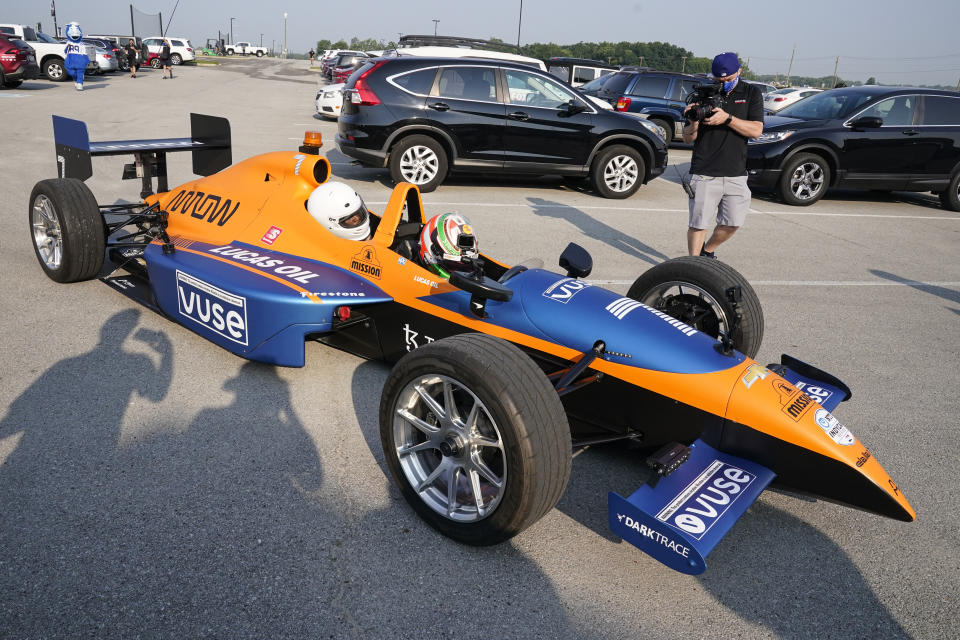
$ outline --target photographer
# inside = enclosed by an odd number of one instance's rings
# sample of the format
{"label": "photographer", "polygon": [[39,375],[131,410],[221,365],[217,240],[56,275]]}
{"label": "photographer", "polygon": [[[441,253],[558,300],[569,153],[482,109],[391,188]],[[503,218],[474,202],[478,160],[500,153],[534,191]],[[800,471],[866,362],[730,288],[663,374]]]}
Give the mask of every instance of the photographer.
{"label": "photographer", "polygon": [[[694,142],[689,180],[695,196],[690,199],[687,241],[689,255],[715,258],[714,252],[718,246],[731,237],[743,223],[750,206],[750,192],[747,186],[746,158],[748,138],[760,137],[763,127],[763,112],[762,93],[758,87],[739,81],[741,67],[736,53],[726,52],[715,56],[711,70],[717,84],[700,86],[695,91],[693,100],[684,111],[687,122],[683,129],[683,142]],[[705,241],[708,222],[715,214],[717,223],[711,236]]]}

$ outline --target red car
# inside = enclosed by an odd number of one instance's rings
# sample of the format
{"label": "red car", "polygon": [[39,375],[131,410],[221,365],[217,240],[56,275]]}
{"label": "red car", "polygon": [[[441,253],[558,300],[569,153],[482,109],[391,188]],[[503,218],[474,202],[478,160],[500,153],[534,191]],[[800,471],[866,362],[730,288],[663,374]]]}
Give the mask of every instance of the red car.
{"label": "red car", "polygon": [[41,73],[32,49],[20,39],[0,36],[0,87],[13,88],[19,87],[23,80],[39,78]]}
{"label": "red car", "polygon": [[360,67],[364,65],[369,58],[350,58],[348,62],[332,68],[332,83],[344,83],[349,79],[350,75]]}

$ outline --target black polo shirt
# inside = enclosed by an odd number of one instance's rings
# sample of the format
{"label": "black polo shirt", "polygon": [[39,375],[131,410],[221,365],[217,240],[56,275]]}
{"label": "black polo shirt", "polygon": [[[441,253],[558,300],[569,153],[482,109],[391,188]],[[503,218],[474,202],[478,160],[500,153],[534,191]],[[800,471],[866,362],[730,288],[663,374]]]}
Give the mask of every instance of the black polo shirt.
{"label": "black polo shirt", "polygon": [[[699,175],[733,177],[746,175],[747,138],[726,125],[712,126],[706,125],[700,122],[693,149],[690,173]],[[723,103],[721,108],[729,114],[740,119],[763,122],[763,101],[761,89],[741,79],[730,93],[722,97]]]}

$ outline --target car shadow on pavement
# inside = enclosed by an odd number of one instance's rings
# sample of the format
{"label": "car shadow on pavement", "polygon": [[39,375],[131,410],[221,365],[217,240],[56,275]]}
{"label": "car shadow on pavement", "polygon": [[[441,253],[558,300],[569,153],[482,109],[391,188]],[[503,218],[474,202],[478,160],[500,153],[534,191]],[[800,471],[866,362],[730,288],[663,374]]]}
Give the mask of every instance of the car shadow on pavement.
{"label": "car shadow on pavement", "polygon": [[[959,291],[936,285],[927,284],[907,279],[881,270],[873,269],[869,269],[870,273],[878,277],[891,281],[907,285],[919,291],[936,296],[953,303],[960,305],[960,291]],[[954,313],[960,315],[960,308],[948,308]]]}
{"label": "car shadow on pavement", "polygon": [[752,190],[751,194],[753,199],[776,205],[780,205],[799,212],[804,210],[816,213],[818,205],[827,205],[831,203],[849,203],[904,204],[938,210],[947,215],[955,213],[944,210],[937,195],[921,192],[897,192],[874,190],[831,189],[818,201],[808,206],[793,207],[784,203],[774,191],[760,190]]}
{"label": "car shadow on pavement", "polygon": [[635,238],[603,222],[572,206],[535,197],[528,197],[527,200],[533,208],[533,212],[538,216],[563,219],[579,229],[586,236],[603,242],[609,246],[630,256],[647,262],[654,265],[668,259],[666,255]]}

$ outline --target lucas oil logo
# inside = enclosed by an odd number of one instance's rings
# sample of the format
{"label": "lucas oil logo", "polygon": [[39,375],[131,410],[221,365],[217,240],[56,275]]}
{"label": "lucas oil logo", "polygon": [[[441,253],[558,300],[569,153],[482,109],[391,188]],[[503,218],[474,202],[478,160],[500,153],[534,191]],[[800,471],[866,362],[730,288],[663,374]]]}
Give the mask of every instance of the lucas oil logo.
{"label": "lucas oil logo", "polygon": [[177,293],[179,313],[223,337],[244,346],[248,345],[246,298],[229,293],[199,279],[177,270]]}
{"label": "lucas oil logo", "polygon": [[657,519],[688,534],[693,538],[699,540],[724,514],[742,494],[745,489],[753,482],[756,476],[744,470],[715,459],[708,467],[656,515]]}
{"label": "lucas oil logo", "polygon": [[350,268],[355,271],[379,279],[382,272],[380,263],[377,258],[375,249],[371,244],[363,247],[359,253],[352,257]]}
{"label": "lucas oil logo", "polygon": [[565,304],[571,300],[576,294],[590,286],[590,284],[573,278],[565,278],[556,282],[544,291],[542,294],[552,300]]}

